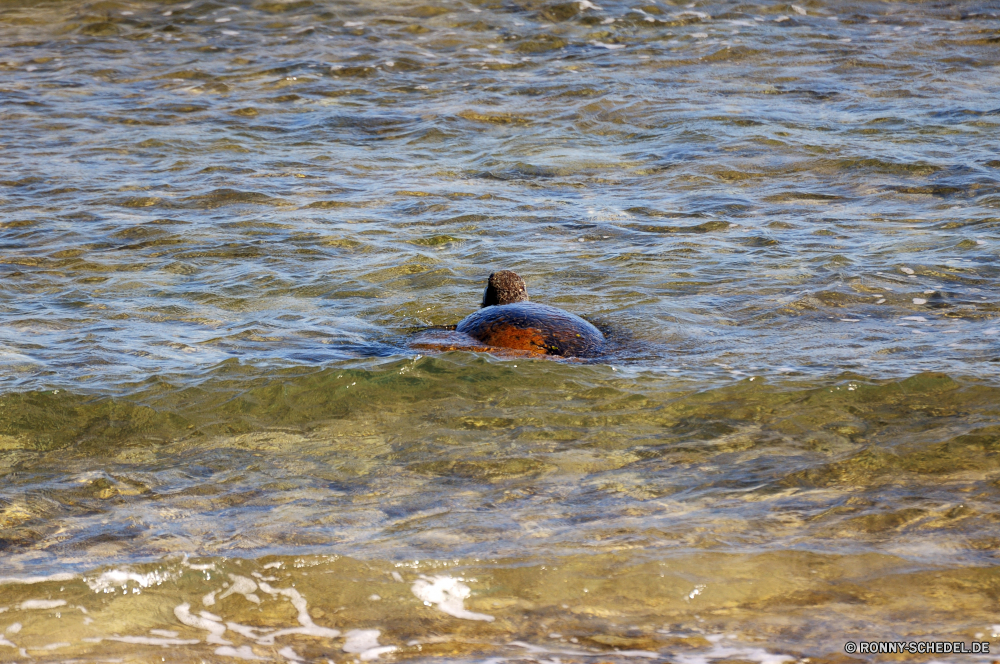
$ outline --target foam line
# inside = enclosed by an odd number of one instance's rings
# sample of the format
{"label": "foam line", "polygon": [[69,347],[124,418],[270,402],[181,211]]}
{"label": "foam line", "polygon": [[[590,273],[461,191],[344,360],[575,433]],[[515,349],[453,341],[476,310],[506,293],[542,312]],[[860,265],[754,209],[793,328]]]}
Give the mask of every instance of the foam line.
{"label": "foam line", "polygon": [[178,620],[185,625],[208,631],[209,635],[206,639],[207,643],[226,645],[231,645],[231,642],[222,638],[227,626],[204,617],[195,616],[190,613],[190,604],[185,603],[178,606],[174,609],[174,613]]}
{"label": "foam line", "polygon": [[345,642],[342,648],[345,652],[358,654],[361,661],[368,661],[376,659],[380,656],[397,650],[396,646],[380,646],[378,639],[380,635],[380,630],[372,629],[367,630],[361,629],[355,629],[347,632]]}
{"label": "foam line", "polygon": [[58,573],[48,576],[9,577],[0,577],[0,584],[33,584],[47,582],[60,582],[72,580],[77,578],[77,574],[67,573]]}
{"label": "foam line", "polygon": [[113,569],[104,572],[94,579],[84,579],[88,586],[95,592],[106,592],[124,586],[130,581],[144,588],[154,585],[160,585],[171,577],[156,571],[145,574],[141,574],[125,570]]}
{"label": "foam line", "polygon": [[308,612],[308,604],[304,597],[294,588],[275,588],[263,581],[258,585],[262,591],[271,595],[282,595],[288,598],[298,612],[298,621],[302,627],[296,628],[289,628],[277,631],[262,637],[257,642],[261,645],[273,645],[276,637],[291,634],[300,634],[325,638],[335,638],[341,635],[339,630],[319,626],[314,623]]}
{"label": "foam line", "polygon": [[233,584],[213,601],[220,601],[233,594],[238,594],[244,596],[247,600],[257,604],[261,603],[260,599],[254,592],[258,588],[257,583],[248,577],[231,574],[228,575]]}
{"label": "foam line", "polygon": [[247,638],[255,640],[261,639],[261,635],[256,632],[260,631],[265,632],[272,630],[251,627],[232,622],[226,622],[226,627],[230,630],[235,632]]}
{"label": "foam line", "polygon": [[447,614],[461,619],[491,622],[495,620],[494,616],[469,611],[464,608],[464,600],[471,595],[471,589],[459,580],[449,576],[441,575],[430,577],[422,576],[412,584],[411,590],[415,596],[427,605],[436,605],[438,609]]}
{"label": "foam line", "polygon": [[51,609],[67,605],[66,600],[26,600],[16,607],[21,610],[46,609]]}
{"label": "foam line", "polygon": [[182,645],[192,645],[199,644],[201,641],[194,639],[185,639],[137,636],[106,636],[98,640],[104,640],[141,645],[157,645],[161,646]]}
{"label": "foam line", "polygon": [[596,654],[604,654],[600,652],[591,652],[567,649],[554,649],[525,642],[519,641],[512,641],[509,645],[514,645],[525,649],[534,654],[556,654],[576,656],[593,656]]}
{"label": "foam line", "polygon": [[256,655],[250,647],[250,646],[245,645],[238,648],[234,648],[231,646],[221,646],[215,650],[215,654],[247,660],[264,660],[265,658]]}
{"label": "foam line", "polygon": [[283,657],[290,661],[296,662],[303,661],[303,660],[294,650],[291,646],[286,646],[278,651],[278,654]]}

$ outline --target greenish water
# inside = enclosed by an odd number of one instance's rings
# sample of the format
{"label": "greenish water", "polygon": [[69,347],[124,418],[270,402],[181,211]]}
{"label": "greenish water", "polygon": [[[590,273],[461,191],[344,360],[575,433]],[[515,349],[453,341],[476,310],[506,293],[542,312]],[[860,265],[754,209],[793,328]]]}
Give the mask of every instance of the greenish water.
{"label": "greenish water", "polygon": [[[877,656],[844,653],[845,641],[995,640],[999,633],[1000,387],[998,383],[999,9],[988,3],[499,2],[66,2],[0,4],[0,661],[395,661],[590,663],[647,660],[683,664],[877,661]],[[431,352],[410,346],[420,329],[453,324],[476,308],[487,274],[506,267],[524,275],[532,299],[586,316],[610,335],[609,353],[584,362]]]}
{"label": "greenish water", "polygon": [[[295,587],[309,603],[315,625],[342,631],[380,629],[380,646],[398,646],[392,657],[512,658],[562,656],[577,661],[628,656],[763,661],[834,654],[849,636],[909,640],[937,634],[970,640],[993,629],[996,568],[1000,393],[995,385],[927,373],[896,382],[843,376],[812,386],[747,379],[705,390],[649,371],[539,360],[501,361],[469,353],[363,367],[262,372],[229,365],[195,387],[152,379],[125,398],[96,397],[51,390],[6,395],[0,402],[4,497],[0,520],[7,583],[0,586],[5,622],[25,627],[9,640],[34,657],[130,657],[152,661],[168,646],[180,661],[245,645],[254,656],[277,657],[282,646],[300,657],[343,656],[341,640],[295,633],[268,640],[268,631],[303,627],[293,603],[274,589]],[[465,620],[427,609],[413,589],[422,577],[460,582],[473,593],[462,609],[496,617],[492,622]],[[237,627],[213,642],[199,610]],[[204,599],[263,579],[273,591]]]}

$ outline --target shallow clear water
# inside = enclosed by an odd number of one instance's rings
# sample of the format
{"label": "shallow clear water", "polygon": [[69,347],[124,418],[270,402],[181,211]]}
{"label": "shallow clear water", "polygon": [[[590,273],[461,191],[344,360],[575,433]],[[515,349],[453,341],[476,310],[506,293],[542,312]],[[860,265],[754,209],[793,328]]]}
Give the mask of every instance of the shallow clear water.
{"label": "shallow clear water", "polygon": [[[988,3],[550,3],[515,1],[321,3],[307,1],[242,3],[2,3],[0,15],[0,660],[278,660],[621,661],[843,661],[845,640],[996,639],[1000,495],[999,335],[1000,10]],[[486,275],[502,267],[522,273],[534,301],[563,307],[596,322],[613,340],[607,355],[587,362],[417,351],[409,343],[423,327],[451,325],[476,308]]]}

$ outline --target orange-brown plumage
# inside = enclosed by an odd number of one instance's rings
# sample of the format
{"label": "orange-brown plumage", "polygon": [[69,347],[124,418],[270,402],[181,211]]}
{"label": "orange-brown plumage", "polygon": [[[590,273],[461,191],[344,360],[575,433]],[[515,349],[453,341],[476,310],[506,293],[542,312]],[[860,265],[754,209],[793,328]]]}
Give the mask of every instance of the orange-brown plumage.
{"label": "orange-brown plumage", "polygon": [[595,326],[576,315],[554,307],[529,301],[525,285],[521,277],[511,271],[503,270],[491,274],[483,297],[482,308],[461,321],[453,331],[426,332],[413,344],[419,347],[446,350],[494,351],[498,349],[505,349],[515,354],[552,355],[567,357],[589,357],[601,354],[605,341],[603,335]]}

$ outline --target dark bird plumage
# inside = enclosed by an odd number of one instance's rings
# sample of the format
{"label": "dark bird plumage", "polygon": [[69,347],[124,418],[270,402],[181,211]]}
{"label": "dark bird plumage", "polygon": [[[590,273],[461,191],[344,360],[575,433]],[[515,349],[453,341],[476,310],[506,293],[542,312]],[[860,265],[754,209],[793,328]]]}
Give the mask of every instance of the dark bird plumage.
{"label": "dark bird plumage", "polygon": [[604,336],[595,326],[578,316],[555,307],[530,302],[523,279],[511,270],[501,270],[490,275],[483,297],[482,308],[461,321],[456,328],[457,332],[464,333],[488,346],[514,349],[567,357],[588,357],[600,354],[605,344]]}

